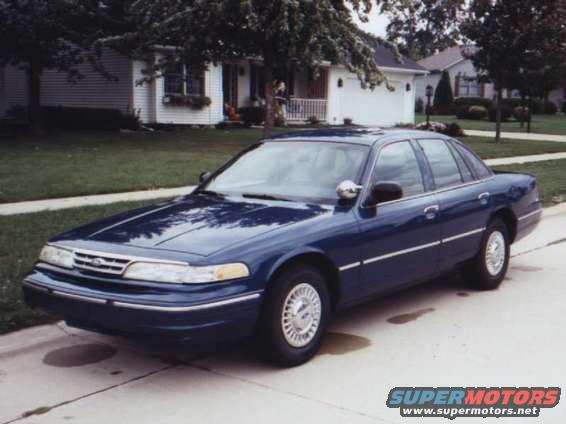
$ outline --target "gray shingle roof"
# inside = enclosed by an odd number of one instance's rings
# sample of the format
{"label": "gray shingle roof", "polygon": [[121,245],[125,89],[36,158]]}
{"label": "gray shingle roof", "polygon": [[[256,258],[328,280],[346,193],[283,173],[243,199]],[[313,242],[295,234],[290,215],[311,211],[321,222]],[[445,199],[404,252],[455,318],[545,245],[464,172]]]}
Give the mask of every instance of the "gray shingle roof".
{"label": "gray shingle roof", "polygon": [[399,62],[392,51],[386,47],[379,45],[374,46],[375,50],[375,61],[379,67],[397,68],[409,71],[414,71],[418,73],[425,73],[427,70],[423,67],[409,58],[403,57],[403,61]]}
{"label": "gray shingle roof", "polygon": [[432,72],[437,71],[443,71],[455,64],[464,59],[461,49],[462,51],[463,46],[453,46],[442,51],[438,53],[425,58],[418,61],[418,64],[423,67]]}

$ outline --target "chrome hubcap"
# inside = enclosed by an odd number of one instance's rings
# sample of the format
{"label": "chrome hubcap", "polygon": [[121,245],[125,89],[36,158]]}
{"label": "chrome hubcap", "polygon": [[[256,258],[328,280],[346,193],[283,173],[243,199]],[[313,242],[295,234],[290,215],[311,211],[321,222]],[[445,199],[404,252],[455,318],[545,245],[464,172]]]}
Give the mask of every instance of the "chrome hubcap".
{"label": "chrome hubcap", "polygon": [[312,341],[316,334],[320,324],[321,314],[321,299],[314,287],[307,283],[303,283],[294,287],[287,296],[284,302],[281,320],[282,331],[287,342],[294,347],[303,347]]}
{"label": "chrome hubcap", "polygon": [[485,258],[486,267],[490,275],[495,276],[500,273],[504,265],[506,257],[506,252],[505,241],[504,237],[502,233],[498,231],[494,231],[489,237],[486,247]]}

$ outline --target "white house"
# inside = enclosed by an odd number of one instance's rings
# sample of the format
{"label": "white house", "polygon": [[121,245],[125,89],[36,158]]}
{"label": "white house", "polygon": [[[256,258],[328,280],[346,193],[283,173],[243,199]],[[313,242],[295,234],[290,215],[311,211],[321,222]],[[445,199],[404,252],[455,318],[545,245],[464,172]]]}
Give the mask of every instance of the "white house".
{"label": "white house", "polygon": [[444,71],[449,73],[453,93],[454,97],[474,97],[493,98],[494,94],[493,84],[478,82],[477,72],[471,60],[464,57],[462,53],[463,46],[454,46],[418,61],[418,64],[430,72],[426,75],[420,76],[416,78],[416,98],[426,99],[425,88],[430,84],[435,90]]}
{"label": "white house", "polygon": [[[147,124],[182,124],[213,125],[225,120],[225,105],[229,104],[237,108],[251,105],[263,96],[261,62],[252,59],[240,60],[211,66],[201,72],[189,72],[181,67],[168,73],[151,83],[138,84],[147,62],[129,59],[115,52],[107,51],[102,59],[109,72],[118,77],[118,81],[107,81],[85,65],[80,69],[86,78],[74,84],[68,82],[64,73],[45,71],[42,77],[41,96],[42,105],[51,106],[110,108],[139,113],[140,119]],[[391,91],[383,85],[373,90],[363,88],[356,76],[341,66],[329,65],[322,67],[317,79],[305,71],[296,71],[288,76],[286,84],[286,117],[288,121],[304,121],[313,116],[331,124],[342,124],[345,118],[351,118],[355,124],[384,126],[414,122],[415,77],[427,73],[422,67],[408,59],[399,64],[391,52],[384,48],[377,48],[375,59],[395,90]],[[12,67],[0,68],[0,116],[12,106],[26,105],[26,80],[24,72]],[[211,99],[209,104],[198,108],[172,104],[170,98],[185,95]]]}

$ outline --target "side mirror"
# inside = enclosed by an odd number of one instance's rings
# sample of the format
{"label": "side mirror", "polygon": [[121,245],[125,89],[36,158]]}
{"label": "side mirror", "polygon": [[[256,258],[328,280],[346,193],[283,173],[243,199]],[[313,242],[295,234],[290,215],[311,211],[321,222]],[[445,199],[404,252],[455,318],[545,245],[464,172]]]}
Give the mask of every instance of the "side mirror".
{"label": "side mirror", "polygon": [[211,173],[207,171],[203,171],[199,176],[199,183],[202,183],[208,179],[211,175]]}
{"label": "side mirror", "polygon": [[397,200],[403,198],[403,192],[402,188],[398,183],[394,182],[381,182],[372,186],[370,193],[368,197],[364,202],[364,206],[368,207],[372,207],[378,205],[376,204]]}
{"label": "side mirror", "polygon": [[356,198],[361,190],[362,186],[356,184],[350,180],[344,180],[337,186],[336,190],[338,197],[342,200],[352,200]]}

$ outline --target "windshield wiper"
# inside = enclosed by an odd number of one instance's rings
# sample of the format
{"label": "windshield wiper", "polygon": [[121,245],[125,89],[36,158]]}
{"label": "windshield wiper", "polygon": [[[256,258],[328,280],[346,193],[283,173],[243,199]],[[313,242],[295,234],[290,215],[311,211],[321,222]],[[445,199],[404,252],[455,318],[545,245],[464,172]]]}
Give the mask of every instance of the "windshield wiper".
{"label": "windshield wiper", "polygon": [[273,196],[273,195],[254,193],[242,193],[242,197],[249,198],[253,198],[266,200],[285,201],[289,201],[291,200],[281,197]]}
{"label": "windshield wiper", "polygon": [[222,193],[216,192],[217,191],[205,190],[197,190],[199,191],[195,191],[194,194],[200,194],[213,196],[218,197],[224,197],[226,196]]}

